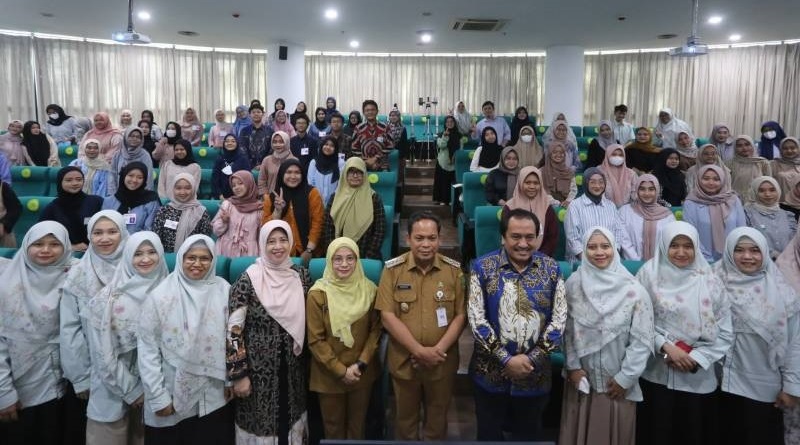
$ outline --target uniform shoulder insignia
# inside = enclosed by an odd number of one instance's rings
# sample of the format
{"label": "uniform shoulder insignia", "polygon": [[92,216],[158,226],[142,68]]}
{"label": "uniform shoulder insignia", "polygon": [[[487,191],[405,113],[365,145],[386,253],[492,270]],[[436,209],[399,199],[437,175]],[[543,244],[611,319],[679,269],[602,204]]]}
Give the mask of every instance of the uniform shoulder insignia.
{"label": "uniform shoulder insignia", "polygon": [[461,268],[461,266],[460,262],[446,256],[442,255],[441,258],[444,262],[456,268]]}
{"label": "uniform shoulder insignia", "polygon": [[384,267],[387,268],[391,268],[399,265],[405,263],[406,259],[406,255],[402,255],[397,257],[396,257],[389,260],[385,262]]}

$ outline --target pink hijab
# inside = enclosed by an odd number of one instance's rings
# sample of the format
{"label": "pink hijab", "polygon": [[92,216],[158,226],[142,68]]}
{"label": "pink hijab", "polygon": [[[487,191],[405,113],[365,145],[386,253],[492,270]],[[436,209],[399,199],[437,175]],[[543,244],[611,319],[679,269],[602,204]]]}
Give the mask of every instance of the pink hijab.
{"label": "pink hijab", "polygon": [[631,185],[636,176],[635,172],[629,168],[624,163],[620,166],[614,166],[608,161],[616,150],[621,150],[623,159],[625,159],[625,151],[622,145],[616,144],[611,144],[606,147],[604,160],[599,168],[605,175],[608,186],[606,190],[611,192],[609,197],[615,204],[618,207],[630,202],[632,193]]}
{"label": "pink hijab", "polygon": [[[290,120],[287,114],[284,110],[278,110],[275,112],[275,116],[271,124],[273,129],[275,132],[280,131],[286,132],[290,138],[296,135],[296,132],[294,128],[291,124]],[[278,123],[278,117],[280,114],[284,115],[285,119],[283,124]],[[288,148],[288,142],[287,145]]]}
{"label": "pink hijab", "polygon": [[[694,187],[685,200],[708,206],[711,225],[712,226],[713,248],[716,253],[721,253],[725,252],[726,242],[725,220],[733,210],[737,197],[730,185],[725,180],[725,173],[719,166],[712,164],[700,166],[698,169]],[[722,188],[716,195],[710,195],[701,188],[701,178],[707,170],[712,170],[718,174],[721,180]]]}
{"label": "pink hijab", "polygon": [[637,178],[634,193],[634,197],[631,205],[633,210],[644,219],[643,238],[643,251],[642,260],[646,261],[654,257],[656,248],[657,226],[657,222],[673,214],[669,209],[657,203],[657,201],[650,204],[643,203],[638,196],[638,190],[641,184],[645,182],[652,182],[656,189],[656,199],[660,195],[661,189],[657,178],[651,174],[644,174]]}
{"label": "pink hijab", "polygon": [[[506,206],[511,210],[520,208],[531,212],[535,214],[540,223],[540,227],[539,238],[544,234],[546,214],[549,207],[548,195],[544,186],[542,179],[542,174],[538,168],[531,166],[527,166],[522,168],[518,176],[516,187],[514,189],[512,198],[506,202]],[[524,191],[524,181],[530,174],[535,174],[539,179],[541,186],[540,191],[534,199],[528,198]]]}
{"label": "pink hijab", "polygon": [[[270,316],[279,323],[281,327],[288,332],[294,341],[293,351],[296,356],[301,354],[305,338],[305,306],[304,289],[299,274],[292,267],[292,262],[288,254],[294,245],[292,231],[288,223],[282,220],[272,220],[263,225],[259,234],[259,249],[260,255],[254,264],[248,267],[246,271],[251,281],[259,300]],[[287,249],[287,256],[280,262],[272,262],[266,252],[266,244],[269,236],[276,228],[284,231],[289,241]]]}

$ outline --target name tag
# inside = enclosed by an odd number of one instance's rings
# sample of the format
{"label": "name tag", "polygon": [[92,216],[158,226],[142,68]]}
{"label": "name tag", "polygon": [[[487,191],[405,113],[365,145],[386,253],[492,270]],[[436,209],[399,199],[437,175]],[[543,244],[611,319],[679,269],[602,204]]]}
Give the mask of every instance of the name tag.
{"label": "name tag", "polygon": [[339,159],[344,160],[345,158],[345,154],[343,153],[339,153],[338,155]]}
{"label": "name tag", "polygon": [[225,138],[228,134],[228,133],[223,131],[218,135],[222,138]]}
{"label": "name tag", "polygon": [[199,126],[198,125],[194,125],[193,124],[192,129],[195,131],[199,130]]}
{"label": "name tag", "polygon": [[444,307],[440,307],[436,309],[437,325],[439,327],[446,327],[448,324],[446,310]]}
{"label": "name tag", "polygon": [[225,175],[230,175],[233,173],[232,168],[231,166],[227,166],[223,168],[222,171]]}
{"label": "name tag", "polygon": [[325,138],[327,135],[327,133],[325,132],[319,132],[319,137],[321,138]]}
{"label": "name tag", "polygon": [[176,221],[170,220],[166,220],[163,226],[169,229],[176,230],[178,226],[178,222]]}
{"label": "name tag", "polygon": [[411,284],[398,284],[396,287],[397,289],[402,290],[408,290],[412,289]]}
{"label": "name tag", "polygon": [[301,156],[308,156],[309,154],[309,148],[305,147],[303,148],[301,148]]}
{"label": "name tag", "polygon": [[384,142],[384,138],[381,136],[382,137],[377,137],[377,142],[382,143]]}
{"label": "name tag", "polygon": [[84,226],[85,225],[88,225],[90,221],[91,218],[89,217],[85,217],[83,221]]}
{"label": "name tag", "polygon": [[126,225],[135,225],[137,220],[137,215],[134,213],[127,213],[123,215]]}

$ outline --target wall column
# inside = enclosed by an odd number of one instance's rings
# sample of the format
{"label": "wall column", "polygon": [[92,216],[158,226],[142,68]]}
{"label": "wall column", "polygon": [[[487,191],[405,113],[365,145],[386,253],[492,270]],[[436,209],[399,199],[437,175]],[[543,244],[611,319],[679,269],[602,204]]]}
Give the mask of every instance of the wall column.
{"label": "wall column", "polygon": [[543,125],[549,125],[553,115],[557,112],[563,112],[572,126],[584,126],[583,120],[584,84],[584,48],[577,46],[552,46],[546,49],[544,117],[542,121]]}
{"label": "wall column", "polygon": [[[273,105],[276,99],[283,98],[286,103],[286,111],[291,114],[299,101],[305,101],[305,73],[304,46],[288,43],[279,43],[267,45],[267,102],[263,104],[268,114],[274,110]],[[286,47],[286,60],[279,60],[281,46]]]}

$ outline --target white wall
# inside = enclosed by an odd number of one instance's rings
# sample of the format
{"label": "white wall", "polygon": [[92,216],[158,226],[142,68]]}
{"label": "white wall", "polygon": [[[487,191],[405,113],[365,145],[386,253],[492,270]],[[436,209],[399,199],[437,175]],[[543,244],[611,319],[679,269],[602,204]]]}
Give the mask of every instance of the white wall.
{"label": "white wall", "polygon": [[544,118],[541,123],[548,126],[554,114],[558,112],[563,112],[567,118],[570,125],[577,126],[583,125],[584,64],[584,48],[577,46],[553,46],[546,50],[544,101]]}
{"label": "white wall", "polygon": [[[278,98],[283,98],[286,103],[286,110],[291,114],[299,101],[306,101],[313,110],[314,100],[306,100],[305,93],[305,66],[304,47],[299,45],[284,43],[280,44],[267,45],[267,101],[263,104],[268,112],[272,112],[274,101]],[[279,46],[284,46],[288,48],[287,60],[279,60]]]}

